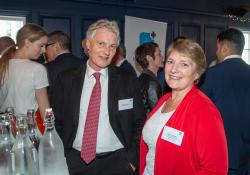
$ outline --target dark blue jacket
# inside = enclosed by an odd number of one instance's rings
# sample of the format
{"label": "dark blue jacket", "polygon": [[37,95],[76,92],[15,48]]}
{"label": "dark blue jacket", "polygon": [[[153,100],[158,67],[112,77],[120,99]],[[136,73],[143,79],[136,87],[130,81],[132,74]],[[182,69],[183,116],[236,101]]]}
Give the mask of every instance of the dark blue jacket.
{"label": "dark blue jacket", "polygon": [[201,85],[201,89],[204,93],[208,95],[215,104],[221,113],[223,120],[226,133],[228,146],[229,156],[229,168],[238,169],[245,168],[250,157],[250,66],[244,62],[241,58],[230,58],[215,66],[208,69],[205,75],[204,81]]}
{"label": "dark blue jacket", "polygon": [[80,66],[84,63],[84,60],[82,59],[80,59],[72,54],[73,53],[64,53],[59,55],[58,55],[55,60],[52,61],[46,64],[45,65],[47,69],[48,73],[49,84],[50,84],[48,91],[49,98],[51,99],[51,98],[53,91],[53,87],[56,79],[58,75],[59,74],[64,71],[72,68],[76,68]]}
{"label": "dark blue jacket", "polygon": [[133,73],[133,75],[137,76],[137,75],[134,68],[133,67],[126,59],[120,66],[122,68],[126,69],[132,73]]}

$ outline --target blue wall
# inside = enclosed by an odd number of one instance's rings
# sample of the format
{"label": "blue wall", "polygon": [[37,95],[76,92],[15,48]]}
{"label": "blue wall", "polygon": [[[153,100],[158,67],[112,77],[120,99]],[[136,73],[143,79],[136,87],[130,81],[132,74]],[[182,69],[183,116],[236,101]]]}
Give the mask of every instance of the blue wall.
{"label": "blue wall", "polygon": [[170,8],[152,7],[148,4],[140,4],[142,3],[135,4],[134,1],[124,0],[78,0],[45,0],[41,1],[33,0],[9,0],[7,1],[1,2],[0,15],[18,15],[27,17],[27,22],[31,22],[39,24],[45,27],[49,32],[55,30],[62,30],[66,32],[71,36],[72,42],[72,49],[73,53],[81,57],[83,51],[81,47],[81,41],[84,37],[86,29],[92,22],[100,18],[107,18],[117,20],[121,30],[123,41],[124,31],[124,17],[125,15],[143,18],[160,21],[168,23],[168,28],[166,40],[166,46],[168,46],[175,37],[179,35],[183,35],[194,39],[202,45],[206,52],[208,63],[215,58],[216,42],[216,34],[229,26],[239,26],[250,27],[250,24],[233,23],[223,16],[219,15],[200,12],[171,9]]}

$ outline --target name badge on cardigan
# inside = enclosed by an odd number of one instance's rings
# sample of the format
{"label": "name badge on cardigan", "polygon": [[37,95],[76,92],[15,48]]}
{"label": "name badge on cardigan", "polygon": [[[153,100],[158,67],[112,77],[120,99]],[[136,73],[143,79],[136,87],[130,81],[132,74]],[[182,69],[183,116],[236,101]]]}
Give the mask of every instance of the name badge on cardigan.
{"label": "name badge on cardigan", "polygon": [[162,139],[177,145],[180,146],[181,146],[182,140],[183,140],[184,132],[181,131],[168,126],[164,126],[164,129],[161,137]]}
{"label": "name badge on cardigan", "polygon": [[133,98],[129,98],[131,99],[127,99],[119,100],[118,103],[118,110],[120,111],[130,109],[134,108],[133,107]]}

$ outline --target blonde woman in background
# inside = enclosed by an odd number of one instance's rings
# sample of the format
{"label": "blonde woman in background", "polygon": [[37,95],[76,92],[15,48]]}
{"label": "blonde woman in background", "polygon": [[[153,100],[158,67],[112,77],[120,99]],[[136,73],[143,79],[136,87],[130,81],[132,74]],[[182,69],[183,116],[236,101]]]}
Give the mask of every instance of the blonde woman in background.
{"label": "blonde woman in background", "polygon": [[29,59],[37,59],[41,54],[45,52],[45,48],[48,39],[46,31],[40,26],[35,24],[26,24],[17,32],[16,45],[11,46],[4,52],[0,61],[0,111],[4,112],[6,108],[10,106],[14,107],[17,114],[26,114],[27,109],[36,109],[37,111],[38,107],[42,115],[45,108],[49,107],[49,104],[47,92],[48,81],[47,74],[46,70],[44,66],[38,63],[32,61]]}

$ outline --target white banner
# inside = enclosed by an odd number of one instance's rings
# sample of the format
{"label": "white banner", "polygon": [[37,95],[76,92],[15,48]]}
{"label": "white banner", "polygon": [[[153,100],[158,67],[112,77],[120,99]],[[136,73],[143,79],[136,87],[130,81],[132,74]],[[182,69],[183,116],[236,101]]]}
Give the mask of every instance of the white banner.
{"label": "white banner", "polygon": [[138,66],[135,66],[134,53],[135,49],[141,44],[147,42],[156,42],[159,46],[161,50],[163,56],[165,57],[165,47],[167,28],[167,23],[163,22],[156,21],[139,18],[129,16],[125,16],[125,38],[126,54],[126,58],[135,68],[138,74],[139,71],[140,73],[140,69],[138,69]]}

